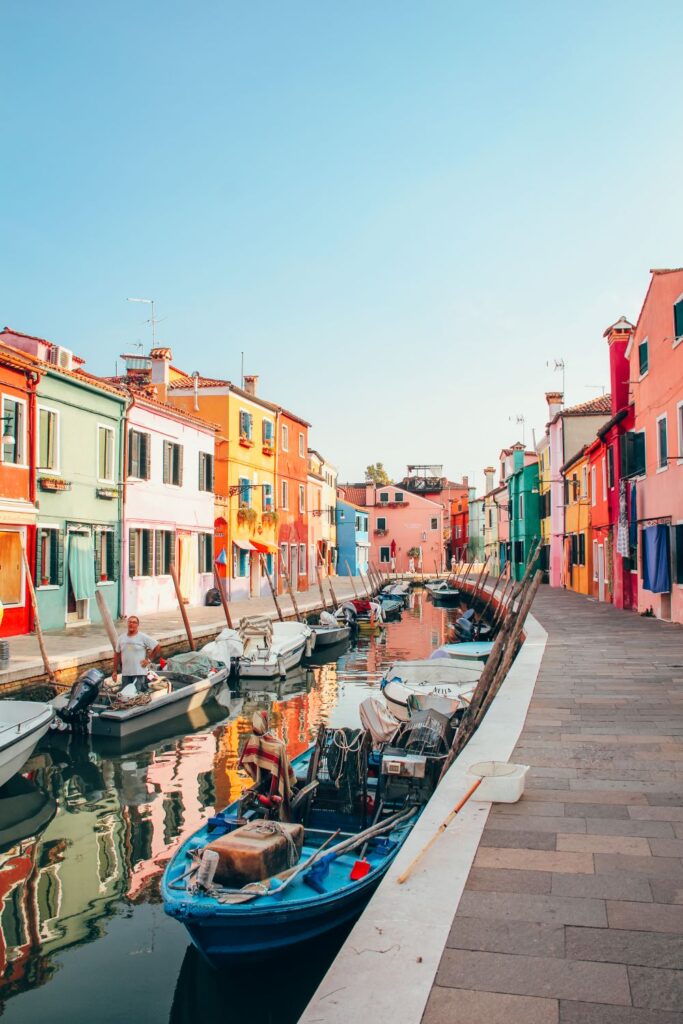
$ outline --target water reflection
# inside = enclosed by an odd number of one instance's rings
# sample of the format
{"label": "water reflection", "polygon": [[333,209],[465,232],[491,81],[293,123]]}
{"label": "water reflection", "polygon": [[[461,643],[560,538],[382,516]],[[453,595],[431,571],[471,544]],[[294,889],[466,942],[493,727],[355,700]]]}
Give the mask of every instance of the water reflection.
{"label": "water reflection", "polygon": [[[29,765],[27,775],[0,791],[0,991],[7,1019],[77,1020],[86,989],[94,983],[85,962],[97,964],[98,1020],[117,1020],[132,1013],[149,1021],[188,1021],[204,1008],[203,1023],[225,1018],[228,993],[232,1009],[237,989],[222,975],[214,975],[188,947],[184,931],[158,908],[160,875],[174,850],[213,810],[234,800],[249,781],[237,767],[240,750],[249,732],[253,708],[269,706],[273,728],[286,742],[291,757],[308,747],[320,724],[356,725],[358,703],[376,686],[385,666],[395,659],[423,657],[447,639],[447,611],[433,606],[422,591],[414,592],[401,622],[391,623],[378,637],[361,637],[334,662],[305,668],[279,685],[251,686],[231,708],[213,708],[214,720],[187,720],[173,737],[152,737],[128,750],[52,732]],[[286,1016],[281,1001],[262,1003],[257,976],[248,985],[242,968],[240,991],[260,1006],[258,1021],[295,1021],[336,950],[335,940],[311,952],[304,972],[279,965],[283,985],[287,978]],[[129,1005],[139,967],[141,973],[136,1007]],[[140,947],[146,955],[144,966],[135,957]]]}

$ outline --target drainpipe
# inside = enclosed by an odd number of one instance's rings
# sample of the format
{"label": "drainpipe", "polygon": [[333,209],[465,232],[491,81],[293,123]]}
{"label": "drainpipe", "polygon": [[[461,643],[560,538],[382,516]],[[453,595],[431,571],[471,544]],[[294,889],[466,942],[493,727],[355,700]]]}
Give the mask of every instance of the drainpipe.
{"label": "drainpipe", "polygon": [[[36,423],[36,408],[37,386],[41,375],[34,371],[26,371],[28,403],[28,436],[31,449],[29,460],[29,500],[32,506],[36,509],[37,483]],[[32,546],[27,544],[27,556],[31,565],[35,566],[35,556],[37,540],[37,524],[34,529]],[[33,632],[35,625],[35,614],[32,602],[28,600],[28,626],[29,632]],[[27,526],[27,539],[29,535]]]}

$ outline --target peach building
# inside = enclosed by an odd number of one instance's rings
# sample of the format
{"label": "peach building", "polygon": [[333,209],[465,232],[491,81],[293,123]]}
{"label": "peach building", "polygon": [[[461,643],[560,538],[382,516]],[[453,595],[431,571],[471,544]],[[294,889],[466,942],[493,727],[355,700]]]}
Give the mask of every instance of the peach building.
{"label": "peach building", "polygon": [[440,572],[445,566],[445,555],[443,543],[444,527],[449,512],[442,503],[426,499],[396,484],[378,485],[369,483],[364,485],[350,485],[343,488],[346,499],[369,510],[370,563],[378,566],[381,571],[409,572],[411,567],[416,571],[434,572],[436,567]]}

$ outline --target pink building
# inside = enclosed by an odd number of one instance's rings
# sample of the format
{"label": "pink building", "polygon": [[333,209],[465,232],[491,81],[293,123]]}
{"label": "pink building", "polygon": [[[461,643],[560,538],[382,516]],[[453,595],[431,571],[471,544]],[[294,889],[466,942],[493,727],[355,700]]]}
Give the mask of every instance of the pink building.
{"label": "pink building", "polygon": [[635,409],[634,429],[624,436],[623,475],[630,476],[636,499],[631,496],[631,511],[636,513],[638,552],[638,611],[652,610],[657,617],[683,623],[683,268],[669,270],[654,270],[635,330],[625,352],[630,366],[629,380]]}
{"label": "pink building", "polygon": [[401,486],[390,484],[382,486],[371,484],[348,486],[344,488],[346,499],[369,510],[370,561],[384,571],[408,572],[412,563],[416,571],[434,572],[437,567],[440,572],[445,566],[445,556],[443,544],[444,527],[447,520],[447,511],[444,505],[407,491]]}

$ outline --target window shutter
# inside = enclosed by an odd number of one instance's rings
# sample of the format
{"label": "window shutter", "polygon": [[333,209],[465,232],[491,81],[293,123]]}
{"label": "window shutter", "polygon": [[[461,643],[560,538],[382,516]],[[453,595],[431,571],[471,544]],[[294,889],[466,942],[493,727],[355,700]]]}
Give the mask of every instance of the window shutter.
{"label": "window shutter", "polygon": [[39,587],[42,575],[42,541],[43,531],[37,528],[36,535],[35,564],[34,567],[34,584]]}
{"label": "window shutter", "polygon": [[207,490],[214,492],[214,456],[210,454],[207,455],[208,473],[208,483]]}
{"label": "window shutter", "polygon": [[154,531],[154,575],[158,576],[162,574],[162,555],[163,531]]}
{"label": "window shutter", "polygon": [[645,436],[643,432],[633,433],[633,471],[635,475],[645,474]]}
{"label": "window shutter", "polygon": [[127,476],[130,477],[135,475],[134,468],[134,431],[130,430],[128,437],[127,467]]}
{"label": "window shutter", "polygon": [[96,527],[93,531],[94,563],[94,570],[96,583],[99,581],[101,573],[101,551],[100,547],[101,541],[101,530]]}
{"label": "window shutter", "polygon": [[167,484],[171,482],[171,471],[170,467],[171,461],[171,444],[167,441],[163,441],[163,482]]}
{"label": "window shutter", "polygon": [[106,536],[108,567],[109,565],[109,579],[118,581],[119,577],[118,539],[116,529],[107,532]]}
{"label": "window shutter", "polygon": [[150,464],[151,434],[145,433],[140,435],[140,441],[141,441],[139,458],[140,460],[140,475],[143,479],[150,480]]}
{"label": "window shutter", "polygon": [[177,482],[178,486],[182,486],[183,482],[183,472],[184,450],[184,445],[177,445],[177,461],[178,475]]}
{"label": "window shutter", "polygon": [[205,464],[205,457],[204,453],[200,452],[198,459],[198,488],[200,491],[205,490],[204,482]]}
{"label": "window shutter", "polygon": [[683,299],[674,305],[674,333],[677,338],[683,335]]}
{"label": "window shutter", "polygon": [[65,533],[59,529],[56,531],[56,537],[57,541],[56,546],[57,553],[56,556],[57,561],[56,568],[56,581],[58,585],[62,585],[64,581],[64,563]]}
{"label": "window shutter", "polygon": [[137,545],[137,531],[134,529],[129,529],[129,575],[131,578],[135,576],[136,557]]}
{"label": "window shutter", "polygon": [[166,531],[165,535],[166,553],[166,570],[171,564],[175,564],[175,557],[176,535],[175,531]]}
{"label": "window shutter", "polygon": [[153,573],[153,530],[144,530],[145,540],[145,575],[151,576]]}

